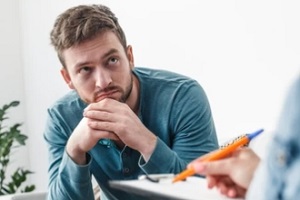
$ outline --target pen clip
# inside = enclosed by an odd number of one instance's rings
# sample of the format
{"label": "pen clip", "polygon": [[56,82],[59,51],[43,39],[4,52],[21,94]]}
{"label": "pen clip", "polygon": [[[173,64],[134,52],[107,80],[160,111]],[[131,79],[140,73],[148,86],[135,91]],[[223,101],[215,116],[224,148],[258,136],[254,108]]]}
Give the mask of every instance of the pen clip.
{"label": "pen clip", "polygon": [[[236,142],[236,141],[241,139],[242,138],[247,136],[247,134],[243,134],[241,135],[240,135],[232,139],[231,139],[228,141],[224,143],[220,146],[219,145],[219,149],[218,150],[226,148],[226,147],[231,145]],[[240,147],[245,147],[249,146],[249,142],[245,144]]]}
{"label": "pen clip", "polygon": [[139,178],[137,179],[141,180],[145,179],[155,183],[159,183],[162,180],[171,179],[176,175],[172,174],[146,174],[139,176]]}

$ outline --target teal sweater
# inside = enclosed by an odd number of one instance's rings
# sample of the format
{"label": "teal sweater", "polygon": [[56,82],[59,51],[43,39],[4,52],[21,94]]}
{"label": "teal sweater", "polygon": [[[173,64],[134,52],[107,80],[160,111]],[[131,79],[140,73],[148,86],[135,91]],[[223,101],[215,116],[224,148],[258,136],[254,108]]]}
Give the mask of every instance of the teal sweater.
{"label": "teal sweater", "polygon": [[88,153],[88,164],[81,166],[74,163],[66,153],[65,148],[68,139],[79,122],[82,118],[83,109],[87,106],[79,97],[75,91],[72,91],[57,101],[48,110],[48,117],[44,137],[48,145],[49,155],[49,199],[58,200],[72,199],[77,200],[83,199],[86,200],[94,199],[91,181],[91,175],[93,175],[97,181],[106,197],[101,198],[128,200],[136,198],[128,193],[111,189],[108,184],[108,180],[115,180],[136,179],[140,174],[165,173],[178,173],[186,168],[187,163],[199,156],[218,148],[216,133],[209,103],[205,93],[201,86],[194,80],[178,74],[166,71],[135,67],[133,72],[140,82],[140,94],[139,117],[143,124],[158,137],[157,144],[153,153],[148,162],[144,161],[139,152],[128,147],[119,150],[112,141],[105,139],[100,140],[96,146]]}

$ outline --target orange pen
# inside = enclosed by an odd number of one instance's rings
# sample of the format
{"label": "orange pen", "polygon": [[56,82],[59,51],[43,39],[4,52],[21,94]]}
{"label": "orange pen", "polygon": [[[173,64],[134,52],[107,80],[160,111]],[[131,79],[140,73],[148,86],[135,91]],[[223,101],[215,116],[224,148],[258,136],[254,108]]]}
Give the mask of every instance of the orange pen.
{"label": "orange pen", "polygon": [[[236,150],[238,148],[247,145],[251,140],[262,132],[263,132],[263,128],[259,130],[254,132],[250,134],[246,134],[238,137],[231,141],[232,142],[227,143],[224,145],[220,146],[220,148],[207,154],[206,154],[199,158],[197,158],[206,162],[216,160],[221,159],[225,157]],[[191,176],[195,174],[195,172],[193,168],[189,168],[180,173],[176,176],[175,177],[172,182],[174,183],[185,179],[189,176]]]}

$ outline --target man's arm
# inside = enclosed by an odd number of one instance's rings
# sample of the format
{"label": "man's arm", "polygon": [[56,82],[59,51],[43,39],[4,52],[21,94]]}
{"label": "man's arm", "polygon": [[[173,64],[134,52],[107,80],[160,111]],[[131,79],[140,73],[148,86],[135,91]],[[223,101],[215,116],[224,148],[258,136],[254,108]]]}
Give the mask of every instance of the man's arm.
{"label": "man's arm", "polygon": [[83,165],[79,165],[74,162],[67,153],[65,149],[66,144],[68,140],[67,128],[60,124],[65,121],[58,118],[53,110],[48,110],[48,118],[45,132],[44,133],[44,137],[46,141],[48,146],[49,160],[49,186],[48,199],[54,199],[52,200],[63,199],[83,199],[92,200],[94,199],[92,187],[91,178],[89,167],[91,159],[88,155],[87,158],[87,164]]}
{"label": "man's arm", "polygon": [[[218,143],[210,107],[208,100],[204,91],[196,81],[191,81],[185,84],[184,84],[178,89],[174,99],[172,99],[166,103],[171,104],[170,114],[170,119],[167,123],[170,128],[170,132],[168,136],[160,139],[158,138],[156,146],[148,162],[145,162],[142,157],[139,163],[141,168],[148,173],[178,173],[186,168],[187,163],[202,155],[218,148]],[[166,141],[170,139],[170,145],[168,141]]]}

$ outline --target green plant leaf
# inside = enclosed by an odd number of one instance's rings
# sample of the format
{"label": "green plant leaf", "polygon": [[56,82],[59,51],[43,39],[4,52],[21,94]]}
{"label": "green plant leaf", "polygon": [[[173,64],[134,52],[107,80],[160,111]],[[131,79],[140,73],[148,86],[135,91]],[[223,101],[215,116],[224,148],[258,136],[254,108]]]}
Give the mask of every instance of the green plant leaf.
{"label": "green plant leaf", "polygon": [[4,195],[8,194],[12,194],[12,193],[9,188],[5,185],[3,185],[1,189],[0,193]]}
{"label": "green plant leaf", "polygon": [[25,145],[25,140],[26,140],[29,138],[25,135],[19,134],[21,135],[16,136],[16,138],[15,138],[17,142],[21,145]]}
{"label": "green plant leaf", "polygon": [[15,186],[14,182],[9,182],[11,183],[7,183],[9,184],[7,185],[9,189],[10,190],[8,190],[10,194],[15,193],[16,192],[15,187]]}
{"label": "green plant leaf", "polygon": [[4,139],[5,143],[1,148],[1,149],[0,153],[1,157],[5,157],[9,155],[11,147],[12,147],[13,141],[14,140],[12,140],[8,138],[5,140]]}
{"label": "green plant leaf", "polygon": [[5,114],[5,111],[2,109],[0,109],[0,121],[1,121],[5,120],[3,118]]}
{"label": "green plant leaf", "polygon": [[9,159],[7,158],[3,158],[5,159],[1,160],[1,164],[4,166],[7,166],[9,162]]}
{"label": "green plant leaf", "polygon": [[2,107],[2,111],[3,110],[5,111],[11,107],[15,107],[19,105],[20,102],[18,101],[13,101],[8,104],[6,104]]}
{"label": "green plant leaf", "polygon": [[30,192],[34,190],[35,189],[35,185],[29,185],[31,186],[26,186],[24,190],[20,191],[23,192]]}
{"label": "green plant leaf", "polygon": [[[11,118],[5,116],[9,108],[18,106],[20,102],[18,101],[13,101],[8,104],[4,105],[0,110],[0,195],[17,193],[18,191],[25,192],[30,192],[34,190],[36,186],[32,185],[26,186],[22,186],[26,181],[28,175],[34,173],[19,167],[11,176],[11,181],[7,183],[6,181],[5,183],[7,165],[8,167],[10,160],[11,149],[19,147],[26,144],[27,136],[21,133],[20,128],[22,124],[20,123],[15,123],[14,125],[6,127],[4,122]],[[20,145],[16,145],[17,142]],[[20,188],[22,187],[25,189]]]}
{"label": "green plant leaf", "polygon": [[19,105],[20,103],[20,101],[12,101],[9,105],[9,107],[15,107]]}
{"label": "green plant leaf", "polygon": [[5,174],[3,169],[1,169],[0,172],[0,180],[4,180],[5,178]]}

